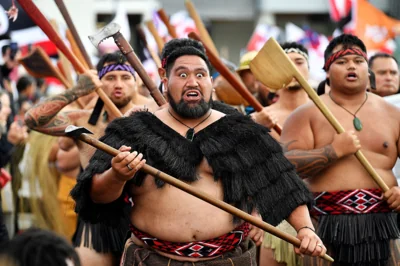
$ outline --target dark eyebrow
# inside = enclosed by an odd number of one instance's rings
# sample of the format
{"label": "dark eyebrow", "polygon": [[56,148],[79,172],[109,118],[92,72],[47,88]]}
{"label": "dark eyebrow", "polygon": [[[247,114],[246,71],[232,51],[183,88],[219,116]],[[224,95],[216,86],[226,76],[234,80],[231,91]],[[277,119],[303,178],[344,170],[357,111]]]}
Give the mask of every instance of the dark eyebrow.
{"label": "dark eyebrow", "polygon": [[[176,71],[182,70],[186,70],[190,69],[184,66],[179,66],[173,71],[177,72]],[[202,71],[207,72],[207,71],[204,67],[200,67],[193,70],[198,71]]]}
{"label": "dark eyebrow", "polygon": [[177,72],[175,71],[184,70],[188,70],[188,68],[184,66],[179,66],[173,71]]}
{"label": "dark eyebrow", "polygon": [[202,71],[207,72],[207,69],[206,69],[202,67],[198,68],[196,68],[195,71]]}

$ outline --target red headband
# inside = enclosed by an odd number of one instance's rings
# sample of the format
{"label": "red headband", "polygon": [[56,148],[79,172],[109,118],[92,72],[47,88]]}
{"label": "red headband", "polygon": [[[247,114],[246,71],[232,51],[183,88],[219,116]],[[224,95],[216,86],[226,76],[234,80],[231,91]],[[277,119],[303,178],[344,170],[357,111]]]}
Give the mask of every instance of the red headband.
{"label": "red headband", "polygon": [[367,54],[361,50],[356,48],[350,48],[343,50],[339,50],[339,51],[332,54],[327,60],[325,64],[323,69],[327,72],[329,68],[332,63],[339,58],[348,55],[358,55],[362,56],[367,62]]}

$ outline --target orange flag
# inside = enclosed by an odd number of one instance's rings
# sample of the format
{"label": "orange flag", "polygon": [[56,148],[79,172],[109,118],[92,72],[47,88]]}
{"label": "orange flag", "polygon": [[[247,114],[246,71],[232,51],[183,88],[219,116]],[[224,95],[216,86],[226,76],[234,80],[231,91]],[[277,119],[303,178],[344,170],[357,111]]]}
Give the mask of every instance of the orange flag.
{"label": "orange flag", "polygon": [[366,46],[368,50],[384,50],[387,41],[393,38],[398,34],[400,34],[400,21],[392,18],[388,16],[383,12],[365,0],[355,0],[355,4],[356,4],[354,12],[355,18],[355,33],[358,37],[362,39]]}

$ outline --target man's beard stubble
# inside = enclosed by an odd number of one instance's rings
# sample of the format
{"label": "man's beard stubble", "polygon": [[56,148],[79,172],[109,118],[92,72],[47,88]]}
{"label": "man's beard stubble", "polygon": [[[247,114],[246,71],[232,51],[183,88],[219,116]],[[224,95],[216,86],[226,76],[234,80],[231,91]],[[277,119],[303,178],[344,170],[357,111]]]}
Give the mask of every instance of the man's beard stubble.
{"label": "man's beard stubble", "polygon": [[288,87],[287,87],[289,91],[297,91],[303,88],[301,86],[296,80],[295,82],[291,82]]}
{"label": "man's beard stubble", "polygon": [[174,111],[180,116],[184,118],[199,118],[205,115],[212,107],[212,94],[210,97],[209,101],[207,102],[203,99],[197,104],[194,106],[190,106],[188,103],[184,102],[183,98],[177,103],[175,102],[169,92],[167,94],[168,96],[169,104]]}
{"label": "man's beard stubble", "polygon": [[121,99],[115,100],[114,98],[113,102],[118,109],[121,109],[128,105],[132,100],[132,97],[130,96],[126,96],[128,97],[125,97]]}

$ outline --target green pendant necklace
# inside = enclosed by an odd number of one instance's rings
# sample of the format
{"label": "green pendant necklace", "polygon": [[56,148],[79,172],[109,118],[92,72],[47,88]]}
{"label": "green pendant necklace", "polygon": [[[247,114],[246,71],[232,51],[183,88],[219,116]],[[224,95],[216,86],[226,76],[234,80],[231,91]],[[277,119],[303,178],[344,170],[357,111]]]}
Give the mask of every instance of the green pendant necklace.
{"label": "green pendant necklace", "polygon": [[337,105],[342,108],[349,113],[354,117],[353,122],[354,127],[357,131],[361,131],[363,127],[360,119],[356,116],[359,111],[366,102],[368,98],[368,93],[366,93],[366,96],[364,101],[361,105],[356,111],[354,114],[352,113],[344,107],[339,104],[333,99],[331,95],[331,90],[329,93],[329,96],[333,102]]}
{"label": "green pendant necklace", "polygon": [[190,140],[188,141],[193,141],[195,133],[195,128],[204,122],[211,116],[212,112],[212,109],[210,112],[208,116],[206,117],[196,125],[194,127],[190,127],[178,119],[173,115],[172,114],[168,108],[168,111],[172,118],[173,118],[180,123],[188,128],[188,129],[185,135],[186,139]]}

